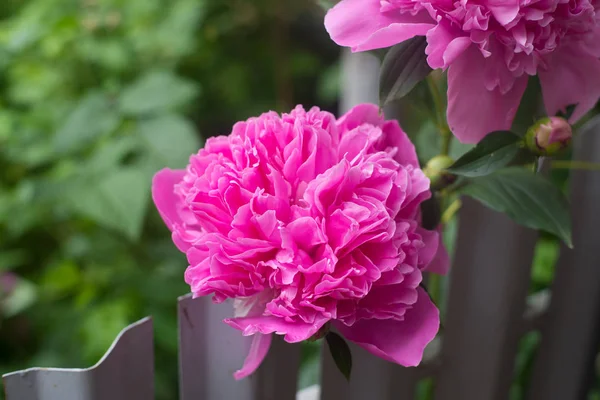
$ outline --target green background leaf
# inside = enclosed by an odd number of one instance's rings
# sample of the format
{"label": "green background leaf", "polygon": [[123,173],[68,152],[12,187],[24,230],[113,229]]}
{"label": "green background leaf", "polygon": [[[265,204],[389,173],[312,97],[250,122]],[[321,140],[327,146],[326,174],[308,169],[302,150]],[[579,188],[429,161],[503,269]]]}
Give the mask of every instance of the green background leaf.
{"label": "green background leaf", "polygon": [[475,179],[461,190],[462,193],[474,198],[494,210],[505,213],[518,223],[530,228],[543,230],[554,234],[563,240],[568,246],[572,247],[571,230],[571,223],[568,202],[560,190],[546,178],[519,167],[511,167],[497,172],[491,175]]}
{"label": "green background leaf", "polygon": [[168,110],[175,109],[185,104],[198,95],[198,88],[186,80],[176,76],[168,71],[156,70],[148,72],[124,90],[119,100],[120,107],[123,113],[134,115],[148,114],[154,111],[167,109]]}
{"label": "green background leaf", "polygon": [[184,168],[187,165],[190,155],[197,153],[201,146],[201,142],[198,137],[193,125],[185,119],[175,115],[166,115],[141,122],[138,129],[143,141],[143,145],[154,160],[155,170],[160,168],[167,167],[178,169]]}
{"label": "green background leaf", "polygon": [[519,136],[509,131],[497,131],[489,134],[483,139],[471,150],[458,159],[448,170],[450,172],[454,174],[470,177],[474,177],[487,175],[509,164],[514,158],[520,149],[518,142],[522,139]]}
{"label": "green background leaf", "polygon": [[144,218],[150,198],[150,181],[147,175],[138,169],[132,168],[124,168],[99,179],[87,179],[69,196],[69,201],[77,212],[93,220],[99,224],[118,231],[122,233],[131,240],[137,240],[140,234]]}
{"label": "green background leaf", "polygon": [[98,92],[92,92],[85,97],[70,114],[63,125],[59,128],[54,138],[54,143],[57,151],[61,153],[78,150],[102,135],[109,133],[116,128],[120,120],[119,116],[114,107],[112,107],[107,96]]}
{"label": "green background leaf", "polygon": [[392,47],[386,54],[382,63],[380,74],[379,92],[380,104],[384,105],[388,103],[401,98],[410,92],[415,85],[426,77],[432,70],[427,63],[427,58],[425,51],[427,44],[425,37],[417,36],[417,37],[404,41]]}

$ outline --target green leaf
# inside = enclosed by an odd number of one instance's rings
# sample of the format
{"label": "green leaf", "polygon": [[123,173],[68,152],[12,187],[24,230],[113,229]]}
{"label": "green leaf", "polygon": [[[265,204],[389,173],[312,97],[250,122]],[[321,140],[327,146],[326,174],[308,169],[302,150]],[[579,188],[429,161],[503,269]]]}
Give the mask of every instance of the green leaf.
{"label": "green leaf", "polygon": [[534,258],[532,264],[532,283],[538,287],[547,287],[551,285],[555,272],[555,268],[560,252],[560,246],[558,241],[554,238],[542,238],[537,243],[535,249]]}
{"label": "green leaf", "polygon": [[12,289],[7,298],[0,303],[0,310],[5,317],[12,317],[22,312],[34,304],[38,296],[37,291],[37,287],[33,283],[23,279],[17,278],[18,280],[15,287]]}
{"label": "green leaf", "polygon": [[326,336],[326,340],[331,354],[334,361],[336,365],[340,371],[345,377],[348,381],[350,378],[352,366],[352,358],[350,349],[345,340],[339,335],[333,332],[329,332]]}
{"label": "green leaf", "polygon": [[98,179],[89,179],[82,184],[68,197],[74,210],[82,215],[91,219],[102,226],[119,231],[133,241],[139,238],[150,197],[150,180],[144,172],[136,168],[129,167],[114,171]]}
{"label": "green leaf", "polygon": [[453,174],[470,177],[475,177],[487,175],[509,164],[520,150],[519,143],[521,139],[519,136],[509,131],[497,131],[489,134],[472,149],[457,160],[448,170]]}
{"label": "green leaf", "polygon": [[488,176],[475,179],[461,190],[461,192],[481,202],[493,210],[505,213],[518,223],[527,227],[547,231],[557,236],[572,248],[571,229],[571,224],[568,201],[557,187],[550,181],[523,168],[515,167],[510,167]]}
{"label": "green leaf", "polygon": [[385,56],[381,67],[379,87],[379,92],[380,104],[384,105],[390,102],[401,98],[410,92],[415,85],[429,75],[432,70],[427,63],[427,58],[425,53],[425,49],[427,45],[426,38],[422,36],[418,36],[412,39],[404,41],[392,47]]}
{"label": "green leaf", "polygon": [[120,120],[117,111],[112,108],[108,97],[101,93],[93,92],[86,96],[71,113],[67,118],[64,124],[59,128],[54,137],[54,146],[57,152],[64,153],[72,151],[76,151],[87,145],[100,136],[110,132],[116,128]]}
{"label": "green leaf", "polygon": [[317,0],[317,3],[326,11],[334,7],[339,0]]}
{"label": "green leaf", "polygon": [[128,313],[132,306],[122,297],[118,297],[100,304],[89,311],[80,322],[80,333],[83,339],[82,351],[87,359],[96,360],[104,354],[114,340],[116,336],[129,322]]}
{"label": "green leaf", "polygon": [[77,265],[71,261],[65,260],[63,262],[46,268],[41,282],[41,285],[46,298],[53,296],[60,296],[69,294],[78,289],[82,279],[81,272]]}
{"label": "green leaf", "polygon": [[120,107],[123,113],[134,115],[148,114],[154,112],[174,109],[182,106],[194,99],[198,93],[198,89],[195,84],[179,77],[168,71],[155,70],[147,73],[124,90],[119,100]]}
{"label": "green leaf", "polygon": [[173,115],[167,115],[142,122],[139,126],[139,132],[143,140],[145,148],[151,155],[156,165],[155,169],[160,168],[167,167],[176,169],[183,168],[187,165],[190,155],[196,153],[201,146],[201,142],[192,124],[184,118]]}

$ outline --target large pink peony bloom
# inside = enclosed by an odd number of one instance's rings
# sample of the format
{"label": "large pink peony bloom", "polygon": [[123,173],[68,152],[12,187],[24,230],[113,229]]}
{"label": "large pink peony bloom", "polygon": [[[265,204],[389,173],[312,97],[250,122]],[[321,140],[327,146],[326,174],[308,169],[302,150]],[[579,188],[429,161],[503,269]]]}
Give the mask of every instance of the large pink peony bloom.
{"label": "large pink peony bloom", "polygon": [[384,121],[375,105],[360,105],[338,120],[330,114],[314,108],[307,112],[299,106],[289,114],[268,113],[236,124],[231,135],[208,139],[204,148],[192,157],[186,170],[176,171],[165,169],[157,173],[153,182],[153,198],[179,249],[187,254],[189,265],[185,277],[195,296],[213,295],[216,302],[234,298],[235,317],[224,321],[246,335],[254,335],[250,353],[236,378],[246,377],[259,366],[268,351],[272,333],[284,335],[287,342],[299,342],[310,338],[329,322],[347,338],[386,360],[409,366],[420,363],[424,347],[435,337],[439,324],[438,311],[420,285],[424,268],[444,273],[449,262],[436,233],[419,227],[419,204],[430,196],[428,180],[419,168],[414,147],[396,121]]}
{"label": "large pink peony bloom", "polygon": [[426,35],[428,44],[426,51],[431,68],[448,68],[448,105],[447,118],[451,129],[461,142],[475,143],[492,131],[510,128],[528,80],[528,76],[539,75],[547,113],[552,116],[570,104],[578,104],[572,119],[577,120],[593,107],[600,96],[600,38],[598,0],[402,0],[342,0],[326,15],[325,24],[334,42],[361,51],[391,46],[415,36]]}

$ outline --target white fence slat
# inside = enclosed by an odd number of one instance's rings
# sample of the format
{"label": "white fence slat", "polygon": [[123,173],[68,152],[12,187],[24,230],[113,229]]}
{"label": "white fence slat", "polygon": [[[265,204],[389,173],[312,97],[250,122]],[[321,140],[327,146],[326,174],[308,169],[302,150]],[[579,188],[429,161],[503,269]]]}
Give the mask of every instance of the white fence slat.
{"label": "white fence slat", "polygon": [[242,336],[241,332],[223,323],[222,319],[233,316],[233,308],[231,303],[214,304],[210,297],[194,299],[189,295],[179,298],[180,399],[185,400],[220,400],[225,399],[248,400],[294,400],[296,393],[296,382],[300,358],[299,345],[285,345],[276,337],[273,341],[268,355],[259,369],[250,377],[237,381],[233,377],[233,373],[241,367],[249,349],[252,338]]}
{"label": "white fence slat", "polygon": [[[586,398],[587,382],[594,360],[600,336],[600,237],[597,230],[600,225],[600,214],[598,208],[600,201],[600,171],[572,170],[571,192],[574,250],[562,248],[552,289],[553,293],[547,317],[543,326],[541,346],[534,367],[529,396],[530,400],[573,400]],[[600,163],[600,119],[591,121],[574,140],[575,148],[574,159],[596,163]]]}
{"label": "white fence slat", "polygon": [[180,368],[180,400],[210,400],[229,399],[252,400],[252,387],[250,379],[236,381],[231,375],[241,367],[246,356],[251,342],[251,338],[243,337],[240,332],[224,324],[222,320],[233,315],[233,308],[231,303],[214,304],[209,297],[194,299],[189,295],[180,298],[178,303]]}
{"label": "white fence slat", "polygon": [[323,344],[322,359],[321,400],[363,400],[367,399],[388,400],[413,400],[418,374],[418,368],[404,368],[384,360],[349,342],[352,354],[353,366],[349,383],[337,368],[331,356],[326,343]]}
{"label": "white fence slat", "polygon": [[450,274],[450,287],[441,354],[441,366],[436,383],[436,400],[507,400],[514,367],[514,360],[523,321],[526,297],[530,280],[530,272],[537,232],[519,226],[504,215],[490,210],[471,199],[463,199],[455,258]]}
{"label": "white fence slat", "polygon": [[[405,400],[411,399],[417,381],[416,370],[403,368],[374,356],[361,348],[350,343],[353,356],[353,371],[349,384],[337,369],[326,347],[323,349],[321,391],[321,400],[348,400],[372,398],[384,400],[388,399]],[[351,53],[349,49],[344,49],[342,56],[342,88],[340,108],[340,113],[344,113],[357,104],[379,102],[379,74],[380,62],[376,56],[366,53]]]}
{"label": "white fence slat", "polygon": [[259,400],[295,400],[297,393],[297,384],[300,365],[301,348],[301,344],[291,344],[284,341],[282,336],[275,335],[268,354],[264,361],[257,371],[254,377],[249,378],[255,380],[254,385],[254,399]]}
{"label": "white fence slat", "polygon": [[378,104],[379,100],[379,73],[380,63],[377,57],[368,53],[353,53],[348,49],[344,49],[342,53],[341,62],[341,83],[340,112],[345,113],[353,107],[362,103],[371,103]]}
{"label": "white fence slat", "polygon": [[94,367],[82,369],[33,368],[8,374],[3,376],[6,400],[128,400],[132,399],[149,400],[154,399],[154,352],[152,322],[150,318],[146,318],[123,329],[101,360]]}

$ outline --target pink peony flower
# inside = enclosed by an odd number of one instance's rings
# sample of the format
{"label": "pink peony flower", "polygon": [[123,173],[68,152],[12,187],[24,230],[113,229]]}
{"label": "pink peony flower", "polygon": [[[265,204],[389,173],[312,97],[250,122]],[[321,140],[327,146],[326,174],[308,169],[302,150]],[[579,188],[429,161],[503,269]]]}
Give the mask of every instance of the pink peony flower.
{"label": "pink peony flower", "polygon": [[351,47],[355,52],[391,46],[415,36],[426,36],[428,44],[426,51],[428,63],[433,68],[448,68],[448,104],[447,117],[450,128],[461,142],[476,143],[491,131],[509,129],[511,125],[530,76],[539,75],[547,115],[552,115],[572,104],[577,104],[571,122],[578,119],[594,106],[600,96],[600,38],[598,0],[483,0],[475,2],[467,0],[341,0],[326,16],[325,25],[333,40],[340,45]]}
{"label": "pink peony flower", "polygon": [[425,268],[444,273],[449,261],[439,242],[438,233],[419,227],[420,203],[430,197],[429,182],[419,167],[414,147],[396,121],[384,121],[376,105],[359,105],[337,121],[333,115],[315,108],[307,112],[301,106],[282,116],[272,112],[235,124],[232,134],[208,139],[204,148],[192,156],[186,171],[161,170],[153,179],[153,199],[179,249],[187,254],[189,265],[184,276],[195,296],[213,295],[215,303],[234,298],[235,317],[224,321],[247,336],[254,335],[252,346],[242,369],[234,375],[239,379],[251,374],[260,364],[267,353],[273,333],[284,335],[287,342],[299,342],[310,338],[329,322],[347,338],[386,360],[409,366],[419,364],[425,346],[435,337],[439,324],[438,311],[420,285]]}

